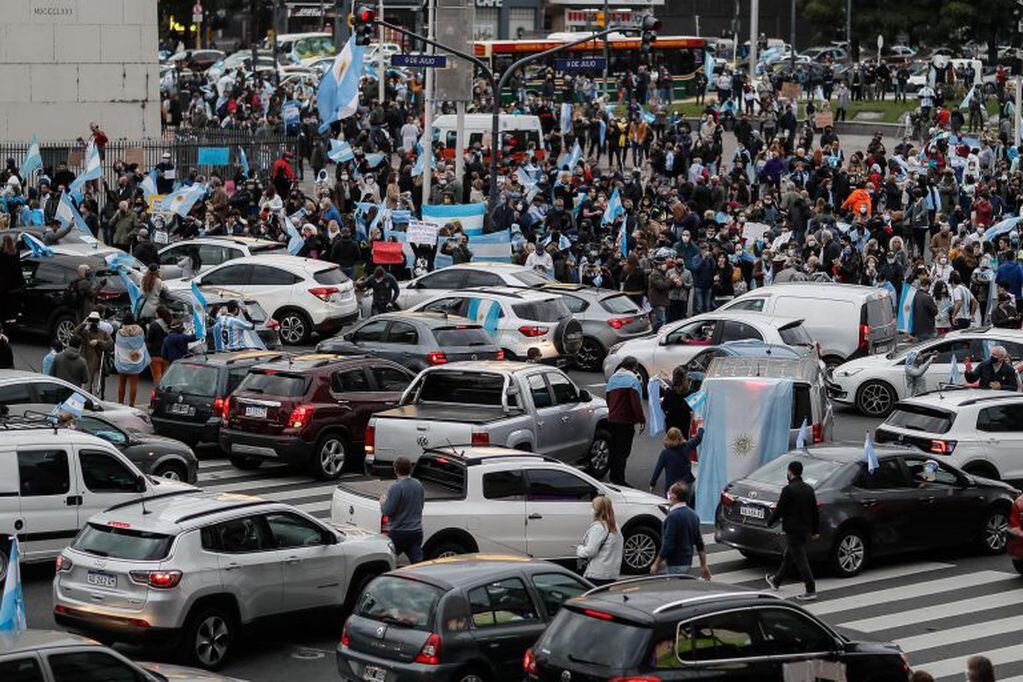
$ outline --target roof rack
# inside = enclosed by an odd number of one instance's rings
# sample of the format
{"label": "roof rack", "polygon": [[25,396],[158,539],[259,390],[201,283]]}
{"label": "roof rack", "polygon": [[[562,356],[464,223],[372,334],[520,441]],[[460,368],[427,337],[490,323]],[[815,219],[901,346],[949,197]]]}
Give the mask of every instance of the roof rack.
{"label": "roof rack", "polygon": [[659,614],[665,611],[693,603],[723,598],[736,597],[749,597],[784,601],[783,597],[772,592],[754,591],[744,591],[742,592],[729,592],[700,595],[687,598],[664,604],[654,609],[653,614]]}
{"label": "roof rack", "polygon": [[180,495],[194,493],[198,491],[191,489],[183,489],[136,499],[125,501],[106,508],[104,511],[108,512],[114,510],[122,509],[136,504],[153,502],[154,501]]}
{"label": "roof rack", "polygon": [[580,595],[586,597],[602,592],[607,591],[611,588],[626,585],[662,580],[696,580],[696,576],[688,574],[662,574],[658,575],[650,575],[616,581],[615,582],[596,587]]}
{"label": "roof rack", "polygon": [[62,427],[56,417],[50,418],[50,415],[44,415],[38,412],[39,416],[17,415],[0,415],[0,429],[8,431],[19,430],[52,430],[55,435],[58,429]]}
{"label": "roof rack", "polygon": [[206,510],[185,515],[174,520],[174,523],[178,524],[206,516],[219,513],[252,507],[273,504],[276,502],[270,500],[251,500],[221,507]]}

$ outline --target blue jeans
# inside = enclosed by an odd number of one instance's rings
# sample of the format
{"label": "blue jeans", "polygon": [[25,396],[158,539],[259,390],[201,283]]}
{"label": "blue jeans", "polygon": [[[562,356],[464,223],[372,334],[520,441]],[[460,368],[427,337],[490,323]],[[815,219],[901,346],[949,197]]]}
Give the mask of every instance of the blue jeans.
{"label": "blue jeans", "polygon": [[663,306],[655,306],[651,308],[650,315],[652,328],[655,332],[662,327],[666,320],[666,308]]}
{"label": "blue jeans", "polygon": [[694,315],[706,312],[711,312],[714,308],[714,301],[712,289],[693,288],[693,293],[695,297],[693,311]]}
{"label": "blue jeans", "polygon": [[666,565],[666,573],[670,575],[686,575],[690,574],[692,568],[691,563],[684,565]]}
{"label": "blue jeans", "polygon": [[422,546],[423,534],[422,530],[414,531],[391,530],[388,534],[395,548],[395,553],[396,557],[402,554],[406,555],[412,564],[421,562],[423,558]]}

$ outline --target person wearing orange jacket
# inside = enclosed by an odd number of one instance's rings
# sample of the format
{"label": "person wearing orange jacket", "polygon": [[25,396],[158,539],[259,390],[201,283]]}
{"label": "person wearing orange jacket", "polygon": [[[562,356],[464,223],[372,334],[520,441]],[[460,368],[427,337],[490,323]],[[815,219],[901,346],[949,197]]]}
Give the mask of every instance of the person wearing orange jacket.
{"label": "person wearing orange jacket", "polygon": [[842,211],[852,210],[855,215],[864,214],[868,216],[872,214],[872,202],[871,197],[867,189],[867,183],[863,181],[857,189],[853,190],[841,206]]}

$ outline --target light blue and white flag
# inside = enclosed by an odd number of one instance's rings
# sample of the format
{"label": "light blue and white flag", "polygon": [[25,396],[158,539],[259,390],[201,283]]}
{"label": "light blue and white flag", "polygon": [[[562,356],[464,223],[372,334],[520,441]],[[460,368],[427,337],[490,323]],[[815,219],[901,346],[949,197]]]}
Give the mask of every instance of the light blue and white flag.
{"label": "light blue and white flag", "polygon": [[1010,216],[997,223],[986,230],[983,236],[984,241],[992,241],[998,236],[1011,232],[1018,224],[1021,218],[1016,216]]}
{"label": "light blue and white flag", "polygon": [[906,333],[911,333],[913,328],[913,306],[917,289],[908,283],[903,283],[897,315],[897,330]]}
{"label": "light blue and white flag", "polygon": [[795,447],[797,450],[801,450],[805,449],[808,430],[808,423],[806,418],[804,418],[800,426],[795,443]]}
{"label": "light blue and white flag", "polygon": [[[704,420],[706,403],[706,392],[701,386],[701,389],[692,393],[685,398],[695,416]],[[683,434],[687,436],[689,434]]]}
{"label": "light blue and white flag", "polygon": [[893,312],[898,311],[898,302],[899,296],[891,282],[887,280],[885,280],[878,286],[883,289],[888,293],[891,303]]}
{"label": "light blue and white flag", "polygon": [[565,157],[565,159],[560,168],[574,171],[577,165],[583,159],[583,151],[577,138],[572,149]]}
{"label": "light blue and white flag", "polygon": [[953,385],[958,385],[962,383],[962,377],[955,353],[953,353],[951,360],[951,365],[949,379],[949,383]]}
{"label": "light blue and white flag", "polygon": [[153,196],[160,194],[157,187],[157,173],[156,169],[152,169],[143,179],[140,184],[140,185],[147,198]]}
{"label": "light blue and white flag", "polygon": [[330,150],[327,155],[330,159],[336,163],[340,163],[354,160],[354,153],[348,142],[343,140],[330,139]]}
{"label": "light blue and white flag", "polygon": [[619,217],[624,215],[625,211],[621,201],[618,189],[616,188],[610,198],[603,214],[601,222],[602,226],[612,224]]}
{"label": "light blue and white flag", "polygon": [[37,135],[33,135],[25,154],[21,169],[21,176],[27,180],[31,173],[42,168],[42,160],[40,147]]}
{"label": "light blue and white flag", "polygon": [[655,115],[647,110],[645,106],[641,105],[640,108],[640,112],[643,120],[648,124],[653,124],[656,118]]}
{"label": "light blue and white flag", "polygon": [[619,229],[617,239],[622,257],[626,258],[629,252],[628,243],[628,235],[625,223],[623,223]]}
{"label": "light blue and white flag", "polygon": [[356,43],[354,34],[352,35],[334,61],[330,69],[324,72],[317,90],[317,106],[321,122],[320,133],[325,132],[333,122],[341,120],[354,114],[358,109],[360,81],[365,47]]}
{"label": "light blue and white flag", "polygon": [[712,87],[715,62],[712,53],[708,51],[705,51],[704,56],[704,72],[707,82],[705,89],[709,91]]}
{"label": "light blue and white flag", "polygon": [[80,233],[81,239],[87,243],[95,245],[97,242],[84,218],[71,200],[69,193],[65,192],[60,197],[55,215],[55,217],[63,227],[67,227],[67,225],[73,223]]}
{"label": "light blue and white flag", "polygon": [[23,232],[20,236],[30,251],[30,255],[35,258],[44,257],[49,257],[54,255],[53,250],[47,246],[41,241],[27,232]]}
{"label": "light blue and white flag", "polygon": [[85,408],[86,400],[84,396],[78,392],[74,392],[54,408],[50,415],[55,417],[61,414],[68,414],[75,418],[81,417]]}
{"label": "light blue and white flag", "polygon": [[99,179],[102,174],[101,162],[98,147],[91,141],[86,150],[84,165],[83,171],[72,181],[71,185],[67,188],[69,193],[74,194],[78,194],[86,182]]}
{"label": "light blue and white flag", "polygon": [[295,225],[293,221],[302,219],[305,215],[305,210],[301,209],[290,216],[286,215],[282,211],[281,215],[284,233],[289,237],[287,249],[291,255],[297,255],[301,250],[304,244],[304,239]]}
{"label": "light blue and white flag", "polygon": [[205,183],[196,183],[190,186],[183,187],[166,196],[161,202],[160,207],[163,212],[173,213],[183,218],[187,216],[195,204],[206,196],[208,187]]}
{"label": "light blue and white flag", "polygon": [[484,217],[486,209],[486,204],[482,203],[457,204],[423,205],[422,210],[422,221],[432,225],[436,225],[440,228],[457,220],[461,225],[465,234],[471,237],[475,235],[482,235],[484,226]]}
{"label": "light blue and white flag", "polygon": [[250,166],[247,157],[245,150],[241,147],[239,147],[239,164],[241,168],[243,174],[245,178],[249,178],[251,174]]}
{"label": "light blue and white flag", "polygon": [[600,121],[599,136],[600,147],[603,148],[605,141],[607,129],[607,124],[603,117]]}
{"label": "light blue and white flag", "polygon": [[206,308],[207,302],[204,295],[194,280],[191,284],[191,299],[193,322],[194,334],[198,340],[205,341],[206,337]]}
{"label": "light blue and white flag", "polygon": [[146,344],[146,338],[144,333],[128,336],[118,333],[115,338],[113,358],[115,368],[119,374],[140,374],[150,363],[151,359]]}
{"label": "light blue and white flag", "polygon": [[129,296],[132,314],[137,317],[139,313],[139,305],[141,301],[142,295],[141,289],[128,275],[124,269],[118,268],[118,274],[124,284]]}
{"label": "light blue and white flag", "polygon": [[[468,246],[473,254],[473,262],[498,262],[509,263],[512,259],[512,247],[511,230],[507,229],[496,232],[485,234],[468,235]],[[407,242],[405,232],[394,230],[385,230],[385,239],[389,239],[393,236],[396,240],[405,244],[403,252],[410,267],[414,264],[414,256]],[[435,270],[452,264],[452,258],[438,249],[434,262]]]}
{"label": "light blue and white flag", "polygon": [[387,156],[387,154],[383,152],[373,152],[365,155],[366,161],[370,168],[374,169],[381,164],[380,163],[384,161]]}
{"label": "light blue and white flag", "polygon": [[[653,437],[665,431],[665,415],[660,403],[661,387],[661,380],[657,377],[653,377],[648,382],[647,388],[648,402],[648,416],[647,431],[649,436]],[[689,434],[683,434],[683,437],[688,438]]]}
{"label": "light blue and white flag", "polygon": [[122,251],[119,251],[105,255],[104,259],[108,267],[112,269],[124,269],[128,270],[136,268],[138,261],[131,255]]}
{"label": "light blue and white flag", "polygon": [[865,436],[864,447],[864,456],[868,469],[868,473],[872,473],[878,468],[879,464],[872,439],[869,431],[867,431]]}
{"label": "light blue and white flag", "polygon": [[25,607],[20,570],[20,545],[17,537],[12,535],[8,561],[8,569],[0,604],[0,632],[18,632],[27,630]]}
{"label": "light blue and white flag", "polygon": [[960,109],[968,109],[975,95],[976,84],[974,84],[967,93],[961,102],[959,106]]}
{"label": "light blue and white flag", "polygon": [[562,135],[570,134],[572,131],[572,120],[573,108],[571,103],[563,102],[561,105],[559,122],[560,128],[559,128]]}

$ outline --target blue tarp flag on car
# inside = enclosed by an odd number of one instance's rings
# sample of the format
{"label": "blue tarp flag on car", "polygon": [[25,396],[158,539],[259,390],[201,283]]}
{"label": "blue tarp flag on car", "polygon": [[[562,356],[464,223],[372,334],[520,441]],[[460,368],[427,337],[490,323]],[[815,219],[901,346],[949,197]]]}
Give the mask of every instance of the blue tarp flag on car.
{"label": "blue tarp flag on car", "polygon": [[357,44],[353,34],[333,62],[331,67],[324,72],[317,90],[317,106],[321,122],[320,133],[324,132],[335,122],[353,115],[358,108],[360,79],[362,75],[362,65],[365,47]]}
{"label": "blue tarp flag on car", "polygon": [[104,259],[109,268],[115,269],[124,268],[129,269],[133,269],[138,261],[132,256],[124,252],[118,252],[107,254]]}
{"label": "blue tarp flag on car", "polygon": [[21,172],[22,177],[26,178],[35,171],[42,168],[42,160],[39,142],[37,135],[33,135],[28,147],[22,163]]}
{"label": "blue tarp flag on car", "polygon": [[204,295],[194,280],[191,285],[191,298],[194,333],[197,339],[204,341],[206,337],[206,307],[207,303]]}
{"label": "blue tarp flag on car", "polygon": [[32,257],[36,258],[54,256],[54,251],[38,239],[27,232],[23,232],[21,235],[23,241],[29,249]]}
{"label": "blue tarp flag on car", "polygon": [[27,630],[25,607],[20,570],[20,546],[17,536],[11,536],[11,542],[7,561],[8,567],[2,595],[0,599],[0,632],[17,632]]}
{"label": "blue tarp flag on car", "polygon": [[[706,394],[703,441],[700,450],[699,479],[696,488],[696,510],[702,522],[713,523],[721,492],[729,482],[747,476],[762,465],[774,459],[789,449],[793,387],[792,379],[718,377],[705,380],[702,387]],[[735,409],[735,405],[741,405],[743,409]]]}
{"label": "blue tarp flag on car", "polygon": [[916,288],[907,283],[903,283],[897,315],[897,330],[906,333],[911,333],[913,326],[913,305],[916,293]]}
{"label": "blue tarp flag on car", "polygon": [[84,166],[83,170],[72,182],[67,191],[72,194],[80,193],[81,189],[87,181],[96,180],[100,178],[102,173],[101,163],[99,151],[95,144],[90,142],[86,150]]}

